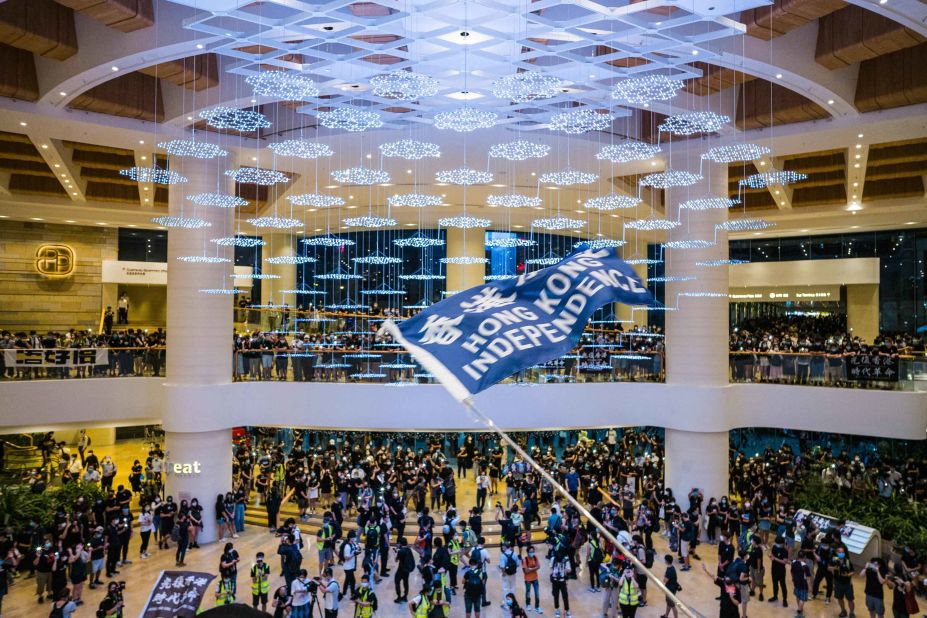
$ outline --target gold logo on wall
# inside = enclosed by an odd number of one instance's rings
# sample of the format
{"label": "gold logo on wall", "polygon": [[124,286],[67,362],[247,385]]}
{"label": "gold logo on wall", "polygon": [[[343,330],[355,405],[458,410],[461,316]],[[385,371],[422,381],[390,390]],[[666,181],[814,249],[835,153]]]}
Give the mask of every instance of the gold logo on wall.
{"label": "gold logo on wall", "polygon": [[48,277],[66,277],[71,275],[74,271],[76,260],[74,250],[69,246],[57,244],[41,245],[36,252],[35,267],[38,273]]}

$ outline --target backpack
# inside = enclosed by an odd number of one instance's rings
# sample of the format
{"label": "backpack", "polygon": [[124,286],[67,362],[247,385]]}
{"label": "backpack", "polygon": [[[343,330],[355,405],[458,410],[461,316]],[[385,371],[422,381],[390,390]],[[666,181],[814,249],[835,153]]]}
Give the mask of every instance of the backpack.
{"label": "backpack", "polygon": [[476,569],[469,569],[464,576],[464,589],[466,594],[473,596],[480,594],[482,591],[482,578],[480,572]]}
{"label": "backpack", "polygon": [[517,571],[517,563],[513,555],[507,555],[506,558],[507,562],[503,570],[506,575],[514,575]]}
{"label": "backpack", "polygon": [[594,545],[591,545],[592,550],[589,556],[589,562],[594,563],[601,563],[604,559],[604,555],[600,546],[598,544]]}
{"label": "backpack", "polygon": [[339,547],[338,554],[339,564],[343,564],[346,560],[345,551],[346,545],[348,545],[348,541],[343,541]]}
{"label": "backpack", "polygon": [[644,564],[647,569],[652,568],[654,564],[655,554],[655,549],[649,548],[645,550],[645,555]]}
{"label": "backpack", "polygon": [[179,542],[180,536],[180,523],[175,523],[172,528],[170,536],[171,540],[175,542]]}
{"label": "backpack", "polygon": [[376,547],[379,542],[379,526],[368,526],[365,530],[365,542],[368,547]]}

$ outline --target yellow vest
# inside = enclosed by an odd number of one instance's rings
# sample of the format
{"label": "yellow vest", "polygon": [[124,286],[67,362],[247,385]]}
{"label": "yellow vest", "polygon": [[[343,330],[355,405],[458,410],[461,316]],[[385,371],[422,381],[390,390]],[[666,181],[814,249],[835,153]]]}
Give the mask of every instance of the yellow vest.
{"label": "yellow vest", "polygon": [[234,597],[232,593],[232,589],[225,579],[221,579],[217,585],[216,592],[216,605],[219,606],[233,603]]}
{"label": "yellow vest", "polygon": [[637,606],[639,603],[639,590],[630,580],[626,579],[621,585],[619,593],[619,604],[622,605]]}
{"label": "yellow vest", "polygon": [[[443,587],[437,588],[432,591],[432,596],[430,600],[435,601],[446,602],[446,589]],[[442,612],[445,617],[449,615],[450,605],[441,605]]]}
{"label": "yellow vest", "polygon": [[427,618],[430,610],[430,604],[428,598],[424,593],[419,596],[420,600],[415,611],[415,618]]}
{"label": "yellow vest", "polygon": [[261,563],[260,565],[256,564],[252,566],[251,570],[252,586],[252,595],[256,596],[260,594],[267,594],[269,591],[269,581],[268,577],[270,572],[270,567],[265,563]]}
{"label": "yellow vest", "polygon": [[459,565],[460,559],[460,555],[456,553],[460,548],[460,544],[456,537],[450,541],[448,545],[449,550],[451,553],[450,560],[452,565]]}
{"label": "yellow vest", "polygon": [[[370,618],[373,614],[373,606],[367,606],[355,605],[355,618]],[[362,602],[368,602],[370,595],[370,589],[362,589],[358,594],[358,600]]]}

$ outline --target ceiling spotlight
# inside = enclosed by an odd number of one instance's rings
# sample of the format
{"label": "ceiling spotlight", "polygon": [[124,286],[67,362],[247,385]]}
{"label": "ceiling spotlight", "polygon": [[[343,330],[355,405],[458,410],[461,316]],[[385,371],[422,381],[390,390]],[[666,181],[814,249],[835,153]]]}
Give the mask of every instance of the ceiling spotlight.
{"label": "ceiling spotlight", "polygon": [[27,126],[27,123],[23,121],[22,120],[19,124],[24,127]]}
{"label": "ceiling spotlight", "polygon": [[778,79],[781,79],[783,77],[782,73],[778,73],[774,76]]}
{"label": "ceiling spotlight", "polygon": [[204,45],[202,44],[197,44],[196,47],[198,49],[203,49],[204,47]]}
{"label": "ceiling spotlight", "polygon": [[828,101],[828,105],[833,105],[835,101],[833,99],[829,99]]}
{"label": "ceiling spotlight", "polygon": [[114,72],[118,71],[120,69],[116,66],[112,66],[111,69]]}
{"label": "ceiling spotlight", "polygon": [[60,90],[59,95],[63,97],[66,96],[67,96],[67,93],[65,91],[61,91]]}

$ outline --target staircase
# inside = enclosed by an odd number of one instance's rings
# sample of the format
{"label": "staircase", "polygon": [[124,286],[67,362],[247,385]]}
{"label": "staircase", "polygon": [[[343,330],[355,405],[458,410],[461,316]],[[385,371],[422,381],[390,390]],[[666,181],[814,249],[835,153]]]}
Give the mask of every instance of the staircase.
{"label": "staircase", "polygon": [[[314,537],[322,526],[322,516],[321,512],[309,516],[308,521],[300,522],[299,517],[299,512],[295,504],[287,504],[282,506],[278,518],[280,524],[291,516],[298,521],[302,535]],[[486,541],[485,547],[501,547],[501,526],[494,522],[492,512],[485,512],[482,534]],[[263,505],[259,506],[250,503],[245,511],[245,523],[249,525],[267,527],[267,515]],[[416,540],[418,529],[416,513],[412,512],[406,518],[405,537],[411,545]],[[543,526],[532,528],[530,536],[531,542],[536,545],[542,545],[546,539],[546,535],[543,531]],[[355,518],[346,516],[342,526],[344,537],[350,529],[357,531],[357,526]],[[435,536],[439,536],[441,524],[435,516]]]}
{"label": "staircase", "polygon": [[42,458],[41,451],[38,447],[32,446],[22,446],[13,444],[9,442],[4,442],[4,464],[2,472],[0,472],[0,481],[4,484],[17,484],[21,479],[23,473],[36,468],[40,468],[42,464]]}

